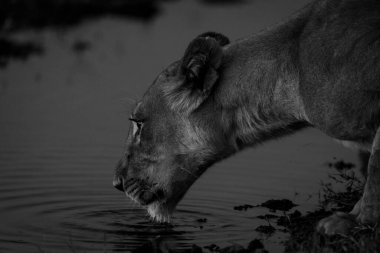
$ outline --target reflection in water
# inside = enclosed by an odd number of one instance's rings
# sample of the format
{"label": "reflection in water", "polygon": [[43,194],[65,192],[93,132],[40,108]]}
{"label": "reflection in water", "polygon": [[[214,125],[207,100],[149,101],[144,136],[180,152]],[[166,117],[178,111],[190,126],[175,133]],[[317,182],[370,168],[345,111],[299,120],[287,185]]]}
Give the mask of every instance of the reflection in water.
{"label": "reflection in water", "polygon": [[[103,243],[107,250],[117,251],[130,250],[135,248],[138,249],[143,245],[151,241],[156,241],[156,244],[160,244],[163,240],[175,242],[176,240],[183,241],[179,237],[183,232],[174,230],[172,225],[166,224],[155,224],[148,221],[145,215],[141,215],[140,210],[133,209],[127,210],[108,210],[85,213],[81,213],[73,217],[72,221],[69,220],[62,224],[62,226],[70,230],[79,242],[87,240],[89,234],[97,235],[102,234],[104,235]],[[130,223],[125,223],[125,217],[134,222]],[[160,241],[156,239],[160,237]]]}
{"label": "reflection in water", "polygon": [[278,243],[284,235],[280,234],[268,239],[254,229],[267,222],[256,217],[267,213],[265,209],[255,208],[244,211],[234,210],[235,206],[260,204],[269,199],[289,199],[296,203],[301,212],[315,208],[317,200],[320,180],[325,178],[327,167],[323,163],[336,156],[355,163],[354,153],[335,144],[315,130],[309,130],[279,141],[270,143],[255,150],[248,150],[211,168],[194,185],[179,205],[171,225],[151,224],[145,212],[112,187],[113,169],[122,152],[124,139],[128,130],[128,118],[131,108],[128,99],[139,98],[154,78],[167,64],[180,57],[191,39],[204,31],[215,30],[228,35],[232,41],[261,29],[282,19],[304,4],[303,0],[276,0],[272,1],[247,1],[243,8],[237,4],[226,7],[204,5],[199,1],[180,1],[164,4],[163,14],[151,23],[142,23],[110,18],[89,22],[64,32],[44,31],[19,33],[32,41],[42,41],[45,47],[45,54],[39,57],[31,57],[25,62],[11,62],[0,71],[0,83],[7,88],[0,91],[0,230],[0,252],[84,252],[141,251],[145,247],[187,249],[193,244],[204,246],[215,244],[224,247],[239,244],[246,246],[255,238],[262,238],[267,249],[276,253],[282,246]]}

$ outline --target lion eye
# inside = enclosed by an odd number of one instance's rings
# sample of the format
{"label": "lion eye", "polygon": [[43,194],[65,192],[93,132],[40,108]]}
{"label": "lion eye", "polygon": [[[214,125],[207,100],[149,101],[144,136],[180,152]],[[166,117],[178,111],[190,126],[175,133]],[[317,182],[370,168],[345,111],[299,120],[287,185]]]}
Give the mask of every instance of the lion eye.
{"label": "lion eye", "polygon": [[135,136],[136,134],[140,134],[141,130],[143,126],[143,122],[134,118],[129,118],[129,121],[130,119],[133,123],[133,135]]}

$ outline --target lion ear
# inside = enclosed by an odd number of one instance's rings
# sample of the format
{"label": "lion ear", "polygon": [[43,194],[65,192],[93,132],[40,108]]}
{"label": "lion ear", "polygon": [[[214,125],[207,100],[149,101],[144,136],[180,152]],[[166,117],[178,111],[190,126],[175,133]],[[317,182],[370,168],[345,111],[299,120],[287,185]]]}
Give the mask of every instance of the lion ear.
{"label": "lion ear", "polygon": [[181,65],[181,69],[182,75],[184,75],[186,79],[185,83],[192,88],[203,92],[208,93],[216,82],[218,78],[218,70],[222,62],[223,52],[222,46],[223,46],[229,43],[228,38],[220,34],[212,32],[208,32],[200,35],[191,42],[185,52]]}
{"label": "lion ear", "polygon": [[204,33],[199,35],[197,38],[212,38],[216,40],[219,44],[220,46],[224,46],[230,43],[229,39],[224,35],[219,33],[213,32],[206,32]]}
{"label": "lion ear", "polygon": [[214,85],[218,79],[223,56],[223,46],[229,43],[228,38],[220,34],[212,32],[208,32],[200,35],[191,42],[185,52],[184,56],[180,62],[179,60],[179,68],[177,69],[176,76],[178,75],[180,81],[175,83],[175,85],[168,85],[163,88],[163,91],[168,101],[168,105],[174,110],[180,111],[183,113],[188,113],[194,111],[201,104],[205,101],[210,94]]}

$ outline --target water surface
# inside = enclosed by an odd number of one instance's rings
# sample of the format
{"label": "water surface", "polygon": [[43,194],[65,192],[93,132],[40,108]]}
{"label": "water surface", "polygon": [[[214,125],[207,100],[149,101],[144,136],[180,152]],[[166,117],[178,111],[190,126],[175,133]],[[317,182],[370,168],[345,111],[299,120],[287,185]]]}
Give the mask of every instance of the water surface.
{"label": "water surface", "polygon": [[[321,133],[312,129],[248,150],[212,167],[193,186],[179,205],[171,226],[151,223],[145,212],[112,187],[113,168],[123,151],[123,144],[129,127],[127,119],[134,103],[163,68],[171,62],[181,57],[189,41],[204,31],[220,31],[234,40],[259,31],[282,20],[309,1],[295,0],[259,0],[233,5],[204,5],[196,1],[165,2],[161,15],[147,23],[110,17],[89,21],[71,29],[20,33],[14,36],[21,41],[27,39],[42,44],[46,53],[30,58],[25,62],[13,61],[0,73],[0,252],[107,252],[118,251],[129,252],[152,240],[179,250],[189,248],[193,244],[204,246],[214,243],[224,247],[236,243],[246,246],[253,238],[262,238],[267,249],[273,252],[281,251],[281,242],[287,235],[278,234],[268,239],[254,230],[265,223],[255,217],[267,211],[260,209],[251,209],[245,212],[234,210],[233,206],[245,204],[258,204],[269,199],[287,198],[300,205],[298,209],[302,212],[316,208],[321,181],[326,179],[328,170],[326,163],[336,157],[356,163],[356,153],[343,148]],[[87,46],[77,51],[79,42]]]}

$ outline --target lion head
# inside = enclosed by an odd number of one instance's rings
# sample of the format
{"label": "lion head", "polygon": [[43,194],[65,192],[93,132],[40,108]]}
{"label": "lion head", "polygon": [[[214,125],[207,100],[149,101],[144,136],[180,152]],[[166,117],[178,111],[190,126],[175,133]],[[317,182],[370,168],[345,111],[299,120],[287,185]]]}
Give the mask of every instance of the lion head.
{"label": "lion head", "polygon": [[194,39],[187,48],[182,59],[173,63],[162,72],[158,76],[138,103],[130,116],[132,127],[127,141],[126,150],[116,169],[113,184],[118,189],[122,191],[130,198],[146,208],[150,216],[155,220],[161,222],[169,221],[170,216],[178,203],[192,184],[210,165],[234,152],[229,143],[228,132],[221,123],[223,119],[214,96],[224,54],[224,46],[230,42],[225,36],[215,33],[205,33]]}

